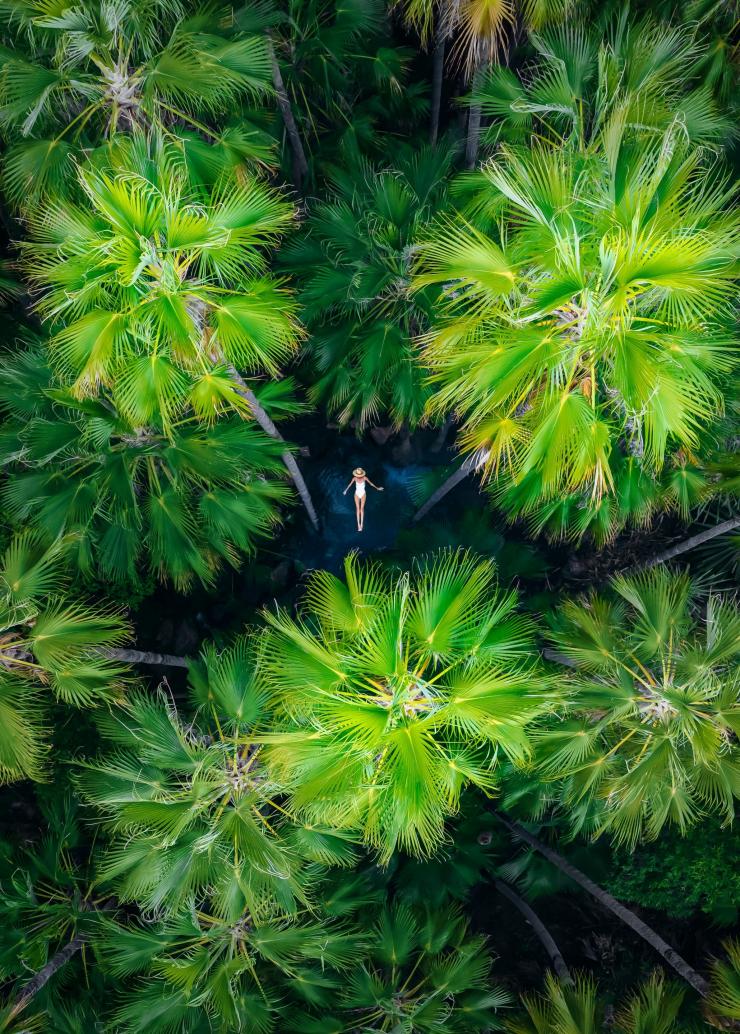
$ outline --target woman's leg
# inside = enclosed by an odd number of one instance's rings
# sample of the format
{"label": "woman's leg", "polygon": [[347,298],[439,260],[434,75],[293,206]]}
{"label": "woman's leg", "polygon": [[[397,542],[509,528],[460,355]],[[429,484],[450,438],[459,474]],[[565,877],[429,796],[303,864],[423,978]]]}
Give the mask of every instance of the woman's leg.
{"label": "woman's leg", "polygon": [[363,530],[364,526],[364,513],[366,498],[366,496],[362,496],[359,501],[360,502],[359,521],[359,530]]}
{"label": "woman's leg", "polygon": [[357,530],[360,531],[361,529],[361,522],[362,518],[361,513],[361,504],[364,500],[360,498],[357,494],[354,495],[356,512]]}

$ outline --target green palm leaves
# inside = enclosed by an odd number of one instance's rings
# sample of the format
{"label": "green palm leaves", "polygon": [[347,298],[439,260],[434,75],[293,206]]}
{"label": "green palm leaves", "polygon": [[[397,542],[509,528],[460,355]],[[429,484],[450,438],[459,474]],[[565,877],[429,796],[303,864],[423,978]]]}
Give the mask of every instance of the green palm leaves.
{"label": "green palm leaves", "polygon": [[570,809],[575,826],[587,824],[597,832],[609,831],[618,842],[633,844],[641,837],[655,838],[668,822],[685,830],[708,811],[717,812],[729,823],[733,818],[735,798],[740,794],[740,773],[733,744],[740,722],[736,660],[740,647],[740,618],[734,604],[711,596],[701,609],[689,577],[659,570],[632,577],[614,579],[612,597],[593,596],[583,602],[564,604],[552,635],[558,650],[577,668],[571,683],[573,717],[559,728],[548,731],[543,740],[542,769],[546,776],[559,781],[561,800]]}
{"label": "green palm leaves", "polygon": [[93,707],[102,700],[113,700],[120,696],[125,668],[105,657],[105,651],[128,639],[129,629],[119,615],[80,603],[65,602],[59,595],[64,554],[70,543],[61,539],[46,549],[29,531],[16,537],[6,549],[0,569],[0,781],[7,782],[23,778],[44,779],[48,745],[46,739],[47,720],[45,699],[47,687],[60,702],[81,708]]}
{"label": "green palm leaves", "polygon": [[727,955],[727,960],[714,960],[713,967],[708,1017],[714,1026],[721,1028],[726,1027],[726,1020],[740,1020],[740,943],[734,939],[723,944]]}
{"label": "green palm leaves", "polygon": [[702,68],[709,56],[708,47],[685,25],[662,25],[650,19],[629,21],[626,10],[602,33],[588,26],[561,24],[529,35],[537,58],[519,77],[504,66],[492,67],[474,90],[472,98],[492,120],[489,136],[526,144],[534,131],[550,139],[563,138],[583,146],[600,136],[612,141],[626,128],[641,133],[660,133],[678,122],[688,140],[697,144],[720,144],[732,130],[732,121],[719,109]]}
{"label": "green palm leaves", "polygon": [[307,1016],[294,1020],[290,1029],[308,1034],[347,1030],[347,1023],[369,1030],[402,1030],[411,1034],[465,1034],[502,1029],[496,1015],[499,1009],[509,1004],[510,997],[501,987],[491,984],[491,959],[485,947],[485,939],[472,934],[462,916],[453,909],[440,909],[434,913],[413,910],[400,903],[385,908],[374,922],[365,912],[363,928],[368,928],[362,957],[349,975],[339,996],[341,1007],[318,1021]]}
{"label": "green palm leaves", "polygon": [[[578,977],[571,986],[557,980],[549,973],[545,982],[544,995],[522,997],[527,1014],[526,1018],[506,1022],[506,1030],[513,1034],[595,1034],[604,1029],[604,1008],[598,997],[596,983],[587,977]],[[685,1029],[679,1021],[679,1012],[684,995],[682,989],[666,982],[662,974],[655,973],[627,1000],[616,1016],[614,1030],[620,1034],[678,1034]]]}
{"label": "green palm leaves", "polygon": [[211,159],[223,168],[240,163],[240,159],[263,160],[270,155],[263,140],[248,120],[222,125],[218,132],[208,131],[199,120],[212,115],[230,116],[238,99],[263,97],[272,90],[269,51],[263,35],[238,31],[231,8],[218,2],[207,15],[187,3],[149,3],[138,0],[104,4],[91,0],[50,5],[43,0],[24,0],[20,3],[4,4],[0,16],[9,29],[0,78],[0,125],[16,137],[6,162],[5,186],[13,200],[21,204],[33,193],[58,190],[73,173],[73,159],[81,147],[135,126],[170,126],[175,119],[188,128],[173,133],[192,155],[194,169],[204,162],[203,132],[217,145]]}
{"label": "green palm leaves", "polygon": [[193,184],[176,148],[137,135],[114,146],[105,159],[79,169],[80,201],[39,204],[30,220],[32,238],[23,247],[25,269],[39,296],[36,304],[50,331],[49,356],[56,378],[69,389],[56,388],[41,362],[29,356],[16,360],[2,402],[19,423],[8,431],[6,458],[15,462],[17,475],[6,494],[14,518],[35,523],[53,536],[74,529],[83,570],[96,565],[107,576],[134,581],[144,561],[160,577],[183,589],[195,578],[208,582],[223,561],[236,565],[278,521],[278,507],[289,495],[278,477],[287,450],[253,428],[254,413],[276,433],[249,385],[245,386],[235,369],[278,377],[280,364],[293,352],[299,333],[292,301],[278,281],[267,274],[265,252],[292,220],[292,208],[271,187],[244,177],[201,188]]}
{"label": "green palm leaves", "polygon": [[442,554],[415,574],[392,577],[373,565],[362,566],[352,555],[345,562],[345,583],[324,571],[310,576],[302,618],[295,620],[285,613],[267,614],[272,631],[266,645],[262,674],[285,713],[286,732],[270,736],[270,765],[291,792],[292,807],[310,820],[358,830],[386,862],[398,847],[421,855],[432,851],[444,837],[444,818],[456,810],[463,787],[470,782],[493,792],[499,753],[521,764],[530,754],[526,727],[548,708],[543,677],[529,663],[530,632],[527,621],[515,613],[516,593],[497,590],[492,564],[463,554]]}
{"label": "green palm leaves", "polygon": [[285,250],[286,261],[301,280],[299,299],[311,334],[306,351],[318,375],[310,394],[344,424],[355,421],[359,430],[388,416],[395,426],[419,424],[429,393],[416,357],[415,337],[429,325],[429,300],[421,292],[412,297],[408,291],[416,241],[444,196],[445,179],[454,153],[446,148],[426,148],[412,156],[399,156],[392,169],[377,171],[362,163],[354,175],[337,177],[331,202],[317,206],[307,221],[305,238]]}
{"label": "green palm leaves", "polygon": [[318,827],[304,827],[279,804],[284,791],[267,765],[261,738],[273,722],[270,699],[259,678],[258,645],[243,639],[223,654],[209,648],[189,672],[196,717],[187,723],[164,694],[131,693],[124,708],[97,721],[113,752],[85,765],[78,781],[84,798],[102,812],[115,840],[100,867],[100,879],[114,886],[119,897],[175,916],[191,901],[208,901],[213,914],[233,924],[247,913],[254,918],[295,913],[298,903],[306,903],[307,863],[342,864],[352,856],[343,839]]}
{"label": "green palm leaves", "polygon": [[251,372],[277,373],[280,364],[292,353],[299,333],[291,302],[278,283],[265,274],[264,247],[274,243],[292,219],[292,209],[274,190],[255,180],[224,180],[218,187],[196,191],[174,151],[139,138],[122,145],[101,168],[87,166],[78,174],[85,202],[41,205],[30,218],[30,240],[24,247],[26,273],[41,294],[37,307],[52,329],[50,352],[60,372],[79,397],[96,395],[101,387],[109,390],[115,406],[135,427],[159,420],[165,429],[189,407],[201,419],[212,421],[224,410],[246,411],[229,372],[230,364]]}
{"label": "green palm leaves", "polygon": [[70,533],[78,568],[120,582],[134,583],[146,565],[155,575],[185,590],[196,578],[208,584],[222,563],[238,566],[241,556],[252,551],[260,538],[271,533],[278,520],[278,506],[288,500],[289,490],[281,479],[281,446],[238,417],[224,418],[211,425],[185,419],[167,435],[158,426],[134,426],[105,398],[76,400],[69,392],[51,387],[49,372],[38,355],[28,352],[7,363],[0,402],[8,417],[0,443],[0,454],[11,470],[3,495],[8,512],[15,520],[32,526],[48,538]]}
{"label": "green palm leaves", "polygon": [[673,463],[683,466],[702,448],[703,428],[722,413],[724,383],[735,361],[725,324],[734,271],[732,256],[738,221],[725,207],[729,192],[721,172],[681,144],[674,130],[655,140],[631,141],[625,149],[606,141],[590,153],[542,144],[529,151],[508,147],[482,173],[470,210],[473,222],[447,223],[423,245],[416,285],[440,284],[439,320],[427,339],[426,358],[438,387],[431,404],[434,411],[458,411],[463,419],[461,444],[490,475],[500,476],[499,491],[519,493],[508,502],[526,512],[545,502],[573,496],[584,507],[597,507],[605,497],[625,499],[625,473],[631,457],[649,481]]}
{"label": "green palm leaves", "polygon": [[111,839],[99,858],[98,882],[114,889],[117,896],[161,917],[157,924],[110,924],[101,941],[105,962],[117,979],[136,977],[137,989],[121,1007],[116,1020],[125,1031],[181,1030],[190,1017],[226,1025],[265,1024],[277,1003],[264,988],[276,968],[303,998],[321,993],[324,967],[334,970],[353,964],[358,942],[338,926],[300,918],[309,884],[319,865],[344,864],[352,855],[342,838],[322,829],[294,823],[281,803],[282,790],[265,764],[260,735],[271,723],[269,696],[258,681],[259,661],[252,644],[242,640],[222,655],[210,649],[190,671],[195,717],[186,723],[165,694],[131,693],[125,708],[98,720],[111,752],[81,766],[77,784],[84,798],[100,812]]}

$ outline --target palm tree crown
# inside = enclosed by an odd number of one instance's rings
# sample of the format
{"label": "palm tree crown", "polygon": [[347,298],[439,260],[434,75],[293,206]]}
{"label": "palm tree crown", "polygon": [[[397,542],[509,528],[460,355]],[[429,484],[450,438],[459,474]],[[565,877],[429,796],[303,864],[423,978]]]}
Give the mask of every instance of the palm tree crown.
{"label": "palm tree crown", "polygon": [[442,199],[453,153],[447,146],[398,157],[392,168],[378,170],[362,162],[355,175],[337,175],[331,201],[316,207],[305,222],[305,238],[283,250],[284,260],[302,283],[299,299],[310,334],[307,351],[318,375],[310,394],[343,423],[354,421],[359,430],[389,414],[395,426],[420,422],[429,393],[416,357],[415,337],[429,326],[430,302],[420,291],[410,297],[409,288],[415,242]]}
{"label": "palm tree crown", "polygon": [[258,679],[259,646],[241,639],[222,654],[209,647],[189,673],[195,715],[187,721],[164,693],[131,692],[125,708],[98,720],[110,752],[80,765],[77,783],[83,798],[99,812],[110,841],[99,857],[97,883],[114,889],[118,900],[134,903],[157,922],[110,922],[100,937],[105,968],[117,978],[137,977],[137,988],[122,1004],[115,1019],[122,1030],[156,1032],[182,1029],[188,1018],[226,1030],[251,1023],[256,1015],[265,1023],[280,1003],[263,989],[275,967],[310,997],[312,984],[321,992],[324,967],[340,970],[352,964],[358,950],[357,937],[339,926],[303,916],[310,880],[323,865],[344,864],[352,857],[351,847],[329,831],[295,822],[281,803],[283,791],[263,763],[260,733],[270,722],[270,702]]}
{"label": "palm tree crown", "polygon": [[[183,591],[196,579],[209,584],[223,562],[236,566],[279,521],[279,506],[289,500],[289,489],[282,479],[281,450],[285,448],[239,417],[225,417],[208,426],[189,416],[165,430],[156,418],[143,426],[105,398],[77,399],[67,390],[56,387],[42,358],[32,350],[7,363],[0,398],[7,419],[0,441],[0,455],[10,471],[3,496],[10,517],[37,529],[47,540],[69,533],[78,568],[115,581],[136,584],[144,567]],[[138,404],[156,409],[157,398],[138,399]]]}
{"label": "palm tree crown", "polygon": [[531,665],[529,622],[514,613],[516,593],[497,590],[493,564],[465,554],[440,554],[414,576],[391,576],[350,556],[345,561],[345,584],[326,571],[310,576],[303,615],[297,620],[282,612],[266,615],[272,630],[265,647],[262,675],[284,711],[285,733],[270,735],[269,766],[292,791],[292,806],[311,820],[358,830],[386,862],[397,847],[422,855],[430,852],[443,840],[445,816],[456,810],[462,789],[469,781],[492,793],[499,752],[521,764],[530,754],[526,726],[549,707],[543,676]]}
{"label": "palm tree crown", "polygon": [[698,613],[697,589],[687,575],[656,569],[643,574],[613,579],[611,596],[594,595],[585,601],[564,603],[551,636],[558,650],[576,666],[571,683],[570,720],[544,734],[540,759],[544,775],[559,781],[561,799],[570,811],[574,825],[611,833],[617,842],[633,845],[641,837],[656,838],[665,824],[676,824],[683,831],[711,810],[731,823],[740,786],[736,739],[740,727],[739,678],[733,666],[740,651],[740,616],[734,603],[711,595]]}
{"label": "palm tree crown", "polygon": [[700,449],[703,427],[722,413],[724,382],[734,363],[726,322],[734,270],[732,256],[739,218],[725,207],[730,195],[723,172],[683,142],[675,127],[657,137],[601,139],[585,153],[575,146],[537,145],[530,150],[507,145],[482,172],[466,219],[447,222],[422,246],[417,285],[441,284],[437,324],[427,337],[426,356],[437,390],[431,400],[432,411],[456,411],[462,416],[461,444],[501,489],[520,493],[519,510],[575,494],[583,507],[597,507],[604,498],[634,494],[636,479],[656,477],[669,465],[685,466]]}
{"label": "palm tree crown", "polygon": [[101,168],[91,164],[79,170],[80,202],[47,202],[29,215],[30,239],[23,247],[26,273],[39,294],[38,309],[53,331],[49,349],[60,373],[80,397],[96,395],[101,388],[109,390],[116,407],[135,424],[143,425],[156,416],[166,426],[188,406],[202,419],[211,420],[224,409],[246,409],[229,373],[230,364],[249,371],[276,374],[280,363],[292,353],[299,335],[291,301],[277,281],[265,274],[264,246],[274,243],[292,219],[292,209],[277,192],[256,180],[224,180],[210,188],[195,188],[173,149],[140,136],[119,146]]}
{"label": "palm tree crown", "polygon": [[[231,6],[217,1],[208,13],[190,0],[126,0],[116,3],[100,3],[96,0],[67,0],[51,5],[44,0],[17,0],[0,5],[0,19],[7,31],[0,82],[0,125],[14,142],[5,165],[5,185],[12,199],[20,205],[48,190],[58,190],[73,175],[74,161],[85,147],[122,130],[151,125],[163,127],[186,146],[196,165],[203,155],[203,133],[216,145],[222,165],[268,158],[264,137],[247,119],[227,120],[238,99],[262,99],[272,91],[269,49],[260,24],[250,32],[239,30]],[[222,119],[219,132],[209,131],[200,120],[217,114]]]}

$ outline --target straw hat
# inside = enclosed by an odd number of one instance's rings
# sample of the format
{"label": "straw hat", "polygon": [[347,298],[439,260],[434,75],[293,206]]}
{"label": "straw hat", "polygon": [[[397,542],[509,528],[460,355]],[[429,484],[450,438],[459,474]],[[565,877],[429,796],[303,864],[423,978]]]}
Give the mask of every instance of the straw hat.
{"label": "straw hat", "polygon": [[365,471],[362,467],[358,467],[353,470],[353,476],[354,476],[358,477],[365,476]]}

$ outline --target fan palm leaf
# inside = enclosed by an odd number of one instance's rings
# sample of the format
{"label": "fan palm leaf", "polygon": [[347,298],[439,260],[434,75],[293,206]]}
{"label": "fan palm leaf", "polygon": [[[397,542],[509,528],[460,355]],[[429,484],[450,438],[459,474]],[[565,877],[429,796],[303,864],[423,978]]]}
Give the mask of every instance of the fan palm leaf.
{"label": "fan palm leaf", "polygon": [[145,425],[159,417],[166,428],[192,404],[209,420],[227,407],[246,413],[245,404],[226,375],[229,366],[277,376],[279,365],[293,353],[299,334],[292,302],[280,283],[264,275],[264,248],[276,242],[292,218],[292,209],[274,190],[255,180],[238,184],[229,179],[202,193],[191,186],[174,150],[137,136],[126,146],[119,147],[105,170],[89,165],[78,172],[85,204],[61,204],[54,200],[38,207],[31,220],[31,239],[24,245],[26,270],[39,295],[37,308],[51,329],[50,352],[59,372],[78,397],[96,396],[102,389],[109,391],[116,407],[134,424]]}
{"label": "fan palm leaf", "polygon": [[412,154],[399,153],[391,167],[374,168],[364,161],[355,169],[335,175],[328,201],[314,207],[306,221],[303,237],[283,251],[287,268],[299,279],[299,297],[310,332],[306,355],[315,377],[309,393],[344,425],[354,421],[359,430],[389,417],[395,427],[420,422],[428,396],[416,358],[414,337],[428,325],[428,307],[423,295],[410,296],[408,289],[415,242],[442,199],[454,151],[439,147]]}
{"label": "fan palm leaf", "polygon": [[101,702],[120,698],[126,669],[105,657],[105,651],[124,642],[131,632],[120,614],[81,602],[70,603],[62,595],[64,564],[70,541],[60,540],[45,548],[39,536],[27,531],[10,540],[0,567],[0,707],[2,714],[0,741],[0,780],[7,782],[23,778],[44,779],[47,768],[48,735],[47,696],[49,689],[58,700],[75,707],[94,707]]}
{"label": "fan palm leaf", "polygon": [[725,1020],[737,1021],[740,1017],[740,943],[730,940],[723,944],[727,954],[727,960],[715,960],[713,964],[710,994],[708,1000],[710,1022],[721,1028],[726,1026]]}
{"label": "fan palm leaf", "polygon": [[[133,423],[107,400],[77,399],[64,390],[49,388],[50,376],[41,358],[22,355],[8,364],[8,390],[1,392],[0,403],[9,414],[7,443],[1,443],[3,458],[13,467],[5,489],[5,501],[12,517],[37,529],[49,541],[63,540],[82,570],[99,571],[104,577],[136,583],[145,564],[162,579],[184,589],[196,578],[209,583],[222,563],[238,566],[241,557],[252,552],[261,537],[271,534],[279,519],[278,507],[289,499],[288,487],[280,478],[284,445],[255,430],[253,422],[217,413],[217,422],[201,425],[190,416],[167,436],[155,423],[161,413],[150,414],[155,426]],[[44,585],[45,569],[29,564],[23,577]],[[16,388],[24,384],[23,403],[19,403]],[[35,413],[28,414],[29,399],[36,398]],[[22,592],[24,583],[14,573],[12,579]],[[37,377],[45,373],[45,385],[40,390]],[[145,402],[139,398],[133,402],[139,409]]]}

